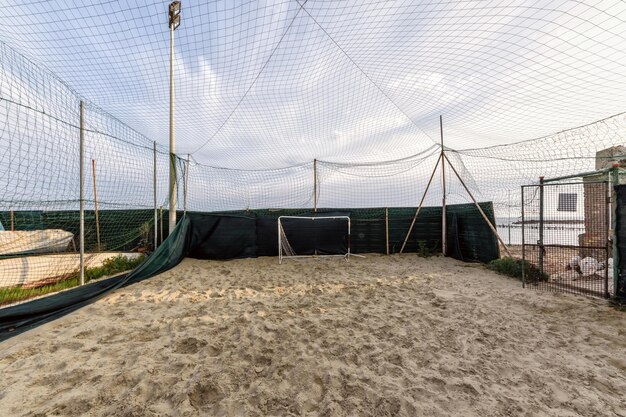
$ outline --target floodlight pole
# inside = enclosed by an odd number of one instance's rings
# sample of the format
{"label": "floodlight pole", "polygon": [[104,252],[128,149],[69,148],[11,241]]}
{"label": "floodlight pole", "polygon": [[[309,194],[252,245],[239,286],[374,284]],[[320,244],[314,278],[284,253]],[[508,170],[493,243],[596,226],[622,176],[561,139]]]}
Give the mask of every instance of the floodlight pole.
{"label": "floodlight pole", "polygon": [[176,211],[177,185],[175,143],[174,112],[174,32],[180,21],[180,1],[173,1],[169,6],[168,14],[169,18],[170,40],[170,131],[170,147],[169,151],[170,155],[169,190],[169,233],[172,232],[176,225]]}
{"label": "floodlight pole", "polygon": [[447,233],[446,198],[446,187],[445,164],[445,157],[443,141],[443,132],[442,117],[441,114],[439,118],[440,124],[441,155],[442,179],[442,194],[443,192],[442,201],[442,255],[445,256],[447,255]]}

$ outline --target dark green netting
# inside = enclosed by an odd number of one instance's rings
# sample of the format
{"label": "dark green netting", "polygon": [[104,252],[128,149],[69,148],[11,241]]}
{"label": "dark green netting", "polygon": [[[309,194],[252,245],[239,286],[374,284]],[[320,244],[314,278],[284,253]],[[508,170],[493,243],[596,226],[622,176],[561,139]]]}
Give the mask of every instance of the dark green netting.
{"label": "dark green netting", "polygon": [[143,263],[130,273],[91,283],[49,296],[11,307],[0,309],[0,342],[15,335],[74,311],[100,298],[106,294],[120,287],[135,283],[166,271],[177,265],[184,258],[189,246],[189,232],[190,220],[184,216],[172,233],[154,253]]}
{"label": "dark green netting", "polygon": [[[95,282],[46,297],[0,310],[0,341],[75,310],[120,287],[143,280],[163,272],[175,266],[186,256],[202,259],[227,259],[274,255],[278,253],[277,234],[277,220],[279,216],[310,215],[310,210],[258,210],[222,213],[189,213],[183,216],[172,233],[151,256],[131,273]],[[386,253],[386,220],[388,223],[390,253],[398,253],[415,213],[415,208],[388,208],[388,220],[384,217],[387,210],[383,209],[335,209],[319,210],[317,215],[342,213],[349,215],[352,223],[351,240],[351,251],[357,253]],[[487,262],[500,256],[497,241],[474,204],[447,206],[449,256],[466,261]],[[404,251],[427,255],[441,252],[441,207],[427,207],[422,209]],[[104,226],[114,221],[125,221],[128,228],[138,227],[153,216],[153,211],[137,210],[129,215],[128,211],[106,212]],[[44,225],[50,227],[56,219],[76,213],[44,213],[40,216]],[[491,203],[482,203],[481,207],[493,223],[493,208]],[[130,233],[122,239],[128,242],[138,238]],[[306,240],[307,229],[303,228],[300,239]]]}
{"label": "dark green netting", "polygon": [[[85,251],[131,251],[147,241],[153,236],[154,220],[154,210],[99,210],[100,247],[96,250],[97,246],[95,213],[91,211],[85,211]],[[61,229],[74,234],[74,246],[78,248],[79,224],[79,211],[13,211],[13,218],[14,230],[28,230]],[[11,212],[0,212],[0,221],[6,230],[10,230],[11,220]]]}

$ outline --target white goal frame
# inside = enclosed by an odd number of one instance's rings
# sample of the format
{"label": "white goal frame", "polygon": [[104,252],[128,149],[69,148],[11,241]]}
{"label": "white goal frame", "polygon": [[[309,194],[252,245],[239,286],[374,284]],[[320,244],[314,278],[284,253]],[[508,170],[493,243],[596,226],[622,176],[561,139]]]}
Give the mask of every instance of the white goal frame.
{"label": "white goal frame", "polygon": [[[350,237],[351,231],[351,220],[349,216],[314,216],[316,217],[308,216],[279,216],[277,221],[278,231],[278,244],[279,264],[282,264],[283,258],[296,258],[319,257],[342,257],[348,262],[351,254],[350,249],[350,245],[351,241]],[[347,220],[348,232],[347,253],[343,254],[323,255],[295,255],[283,254],[283,236],[284,232],[281,221],[283,219],[291,219],[316,220],[343,219]]]}

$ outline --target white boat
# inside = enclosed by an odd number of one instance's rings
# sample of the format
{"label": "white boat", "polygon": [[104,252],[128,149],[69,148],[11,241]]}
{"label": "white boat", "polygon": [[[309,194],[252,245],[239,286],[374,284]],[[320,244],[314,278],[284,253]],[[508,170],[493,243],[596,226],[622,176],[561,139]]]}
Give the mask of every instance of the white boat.
{"label": "white boat", "polygon": [[[4,259],[0,259],[0,288],[31,285],[36,286],[40,285],[45,282],[54,283],[72,276],[78,273],[80,262],[80,257],[78,253],[62,253],[57,254],[17,257],[13,257]],[[86,253],[84,260],[87,268],[92,268],[102,266],[106,260],[120,256],[123,256],[129,259],[135,259],[143,254],[137,253],[113,252],[105,252],[101,253]]]}
{"label": "white boat", "polygon": [[73,239],[73,234],[69,232],[59,229],[44,229],[46,230],[22,231],[12,231],[0,230],[0,255],[13,255],[30,254],[53,253],[66,251]]}

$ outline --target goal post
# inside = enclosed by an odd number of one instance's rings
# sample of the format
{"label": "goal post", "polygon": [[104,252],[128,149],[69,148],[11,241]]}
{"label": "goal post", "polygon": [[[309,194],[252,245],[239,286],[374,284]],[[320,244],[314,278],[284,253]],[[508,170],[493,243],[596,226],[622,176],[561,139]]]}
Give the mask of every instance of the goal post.
{"label": "goal post", "polygon": [[279,265],[286,258],[323,257],[344,257],[347,261],[350,256],[350,239],[351,221],[349,216],[280,216],[277,221],[278,227],[278,243]]}

